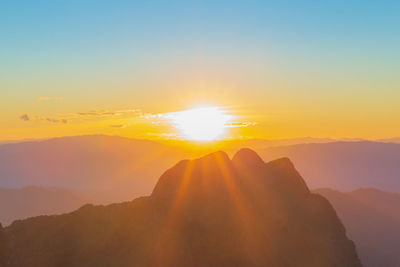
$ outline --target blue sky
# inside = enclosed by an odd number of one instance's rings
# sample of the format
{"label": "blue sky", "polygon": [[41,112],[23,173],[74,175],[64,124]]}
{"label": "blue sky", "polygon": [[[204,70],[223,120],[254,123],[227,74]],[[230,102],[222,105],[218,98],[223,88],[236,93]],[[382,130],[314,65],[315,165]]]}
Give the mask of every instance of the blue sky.
{"label": "blue sky", "polygon": [[[400,1],[147,1],[53,0],[49,1],[1,1],[0,8],[0,96],[8,113],[0,118],[7,122],[17,113],[26,112],[46,113],[88,109],[133,106],[153,112],[168,112],[174,104],[180,109],[184,105],[174,103],[176,96],[186,95],[191,84],[204,85],[204,95],[212,95],[216,88],[221,88],[221,99],[228,95],[259,111],[264,104],[260,99],[287,99],[278,105],[273,103],[265,112],[287,109],[295,111],[314,104],[330,110],[329,116],[339,109],[352,113],[354,108],[370,112],[374,109],[383,109],[385,116],[393,114],[399,99],[400,31]],[[44,96],[59,96],[69,101],[50,107],[37,106],[36,99]],[[156,95],[166,101],[151,101]]]}

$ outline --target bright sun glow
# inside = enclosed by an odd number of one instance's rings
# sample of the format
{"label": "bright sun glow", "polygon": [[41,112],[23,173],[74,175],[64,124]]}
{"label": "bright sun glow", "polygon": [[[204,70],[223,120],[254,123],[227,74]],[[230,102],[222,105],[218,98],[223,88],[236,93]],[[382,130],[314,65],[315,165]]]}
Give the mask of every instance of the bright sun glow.
{"label": "bright sun glow", "polygon": [[184,137],[190,140],[203,141],[209,141],[216,140],[222,138],[226,131],[227,122],[228,123],[235,117],[227,113],[227,111],[217,106],[202,106],[179,112],[172,113],[168,116],[172,122],[181,132]]}

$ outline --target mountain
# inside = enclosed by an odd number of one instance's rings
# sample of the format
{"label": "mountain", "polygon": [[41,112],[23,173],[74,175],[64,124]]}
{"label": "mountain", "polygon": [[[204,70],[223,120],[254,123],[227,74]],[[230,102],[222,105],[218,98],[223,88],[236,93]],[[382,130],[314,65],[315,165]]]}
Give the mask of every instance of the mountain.
{"label": "mountain", "polygon": [[[158,142],[113,136],[93,135],[56,138],[52,139],[0,145],[0,187],[16,189],[33,186],[37,188],[62,188],[72,192],[79,192],[79,197],[89,203],[104,204],[127,201],[142,195],[148,195],[165,169],[182,158],[195,158],[207,153],[216,146],[227,151],[229,155],[234,155],[236,148],[242,145],[251,146],[266,162],[281,157],[289,157],[303,175],[308,185],[312,189],[326,187],[344,191],[350,191],[362,187],[372,187],[387,191],[400,192],[400,166],[397,161],[400,155],[400,144],[373,142],[336,142],[330,139],[303,138],[299,139],[275,140],[254,139],[250,140],[234,140],[217,143],[212,146],[201,144],[188,146],[182,142]],[[20,208],[10,211],[15,214],[10,217],[5,209],[0,207],[4,211],[0,217],[0,221],[6,226],[12,219],[22,219],[26,217],[70,211],[80,202],[71,197],[71,204],[66,201],[55,201],[51,194],[43,194],[41,198],[44,208],[40,207],[39,202],[30,208],[22,204],[14,204]],[[29,191],[22,190],[19,199],[31,199]],[[293,142],[320,142],[313,143],[279,146]],[[6,193],[0,189],[0,199]],[[23,192],[28,194],[25,198]]]}
{"label": "mountain", "polygon": [[149,193],[156,182],[156,178],[160,176],[167,167],[187,155],[177,148],[173,148],[154,141],[133,139],[113,136],[94,135],[56,138],[42,141],[28,142],[0,145],[0,186],[10,188],[17,188],[29,186],[52,187],[97,192],[94,202],[105,203],[128,200],[138,196]]}
{"label": "mountain", "polygon": [[339,141],[338,140],[327,138],[322,138],[304,137],[302,138],[280,139],[243,139],[231,140],[223,141],[222,148],[227,149],[231,149],[236,151],[242,147],[246,147],[257,151],[263,149],[271,147],[284,146],[294,145],[299,144],[322,143],[327,143]]}
{"label": "mountain", "polygon": [[[87,201],[96,204],[104,204],[127,201],[139,196],[149,194],[163,171],[181,158],[195,158],[210,152],[214,147],[205,145],[189,146],[175,142],[158,142],[113,136],[93,135],[56,138],[46,140],[0,145],[0,187],[19,188],[29,186],[62,188],[74,191],[85,192]],[[363,187],[372,187],[388,191],[400,192],[400,166],[396,160],[400,155],[400,144],[373,142],[335,142],[329,139],[304,138],[300,139],[277,140],[271,141],[262,139],[226,141],[215,145],[233,155],[237,147],[244,145],[249,146],[258,152],[265,161],[288,156],[303,175],[310,188],[328,187],[339,190],[348,191]],[[321,142],[315,143],[278,146],[276,145],[291,142]],[[32,215],[28,214],[19,218]]]}
{"label": "mountain", "polygon": [[366,188],[348,192],[341,192],[330,189],[318,189],[313,192],[325,196],[334,207],[346,228],[349,237],[355,242],[358,253],[364,266],[369,267],[383,266],[392,267],[400,266],[400,257],[399,253],[400,241],[400,194],[392,193],[370,188]]}
{"label": "mountain", "polygon": [[90,196],[86,196],[90,202],[102,204],[125,201],[141,195],[149,194],[164,170],[180,159],[197,157],[213,151],[217,147],[236,151],[238,147],[248,146],[259,149],[274,145],[313,141],[318,142],[324,142],[329,140],[308,138],[281,140],[266,140],[260,139],[219,142],[211,145],[193,144],[188,145],[185,141],[158,142],[114,136],[98,135],[87,135],[55,138],[44,140],[26,141],[18,143],[0,144],[0,187],[13,188],[18,188],[30,186],[62,188],[90,192]]}
{"label": "mountain", "polygon": [[251,149],[240,150],[231,160],[225,152],[216,152],[195,160],[183,160],[165,172],[158,181],[151,195],[125,203],[102,206],[87,205],[72,213],[55,216],[42,216],[15,222],[3,230],[3,258],[11,266],[233,266],[361,266],[353,244],[346,236],[345,230],[332,207],[324,197],[310,192],[307,186],[288,158],[283,158],[266,163]]}
{"label": "mountain", "polygon": [[265,149],[257,150],[264,160],[269,160],[279,157],[289,157],[296,165],[296,166],[305,178],[310,188],[322,188],[327,187],[342,191],[348,191],[355,190],[362,187],[371,187],[387,191],[396,192],[400,192],[400,166],[399,162],[400,154],[400,144],[375,142],[331,142],[333,143],[315,144],[302,144],[290,146],[273,147]]}
{"label": "mountain", "polygon": [[0,266],[5,266],[9,263],[10,253],[11,252],[9,246],[8,242],[4,229],[0,223]]}
{"label": "mountain", "polygon": [[17,219],[22,219],[33,216],[57,214],[69,212],[75,210],[84,204],[87,203],[86,194],[81,194],[67,190],[54,188],[32,187],[23,187],[25,188],[15,189],[0,188],[0,221],[3,225],[7,225]]}
{"label": "mountain", "polygon": [[35,141],[46,140],[44,139],[32,139],[28,138],[28,139],[11,140],[0,140],[0,145],[7,144],[23,143],[24,142]]}

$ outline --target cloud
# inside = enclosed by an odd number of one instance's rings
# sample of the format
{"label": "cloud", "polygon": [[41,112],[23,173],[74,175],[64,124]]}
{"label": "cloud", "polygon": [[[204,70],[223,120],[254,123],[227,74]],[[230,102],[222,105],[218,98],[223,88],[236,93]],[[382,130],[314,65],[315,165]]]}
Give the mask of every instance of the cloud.
{"label": "cloud", "polygon": [[231,122],[233,123],[229,123],[224,126],[230,128],[243,127],[247,127],[256,125],[258,123],[252,122]]}
{"label": "cloud", "polygon": [[61,97],[44,97],[42,96],[38,98],[38,101],[45,101],[54,100],[59,100],[57,101],[62,100],[65,98]]}
{"label": "cloud", "polygon": [[141,115],[141,111],[138,109],[132,109],[118,110],[112,111],[100,109],[98,110],[92,110],[88,112],[81,112],[75,113],[75,115],[82,116],[102,117],[107,116],[119,116],[129,114]]}
{"label": "cloud", "polygon": [[53,123],[57,123],[64,124],[68,123],[68,120],[64,118],[57,118],[47,117],[35,116],[33,119],[36,121],[41,121]]}
{"label": "cloud", "polygon": [[180,137],[183,137],[181,136],[176,133],[157,133],[149,132],[148,131],[147,136],[150,136],[155,137],[153,136],[160,138],[160,137],[163,138],[172,139],[176,139]]}
{"label": "cloud", "polygon": [[29,114],[26,113],[22,115],[18,118],[24,121],[29,121],[30,119]]}
{"label": "cloud", "polygon": [[[68,120],[64,118],[54,118],[48,117],[34,116],[32,119],[32,120],[37,121],[44,121],[52,123],[60,123],[64,124],[68,123]],[[30,115],[26,113],[22,115],[18,118],[24,121],[30,121],[31,119]]]}
{"label": "cloud", "polygon": [[[109,116],[121,116],[125,115],[130,117],[135,116],[139,116],[143,113],[138,109],[130,109],[116,110],[112,111],[103,109],[97,110],[91,110],[87,112],[71,113],[62,113],[52,116],[31,116],[26,113],[19,116],[19,119],[25,121],[37,121],[58,124],[65,124],[78,119],[83,118],[87,118],[84,120],[93,119],[97,119],[102,120],[109,119]],[[118,128],[123,128],[127,126],[123,124],[113,124],[109,127]],[[52,98],[46,97],[40,97],[41,100],[58,99],[54,97]]]}
{"label": "cloud", "polygon": [[105,110],[92,110],[94,111],[85,112],[81,112],[77,113],[77,115],[84,116],[106,116],[115,115],[116,113],[111,111]]}
{"label": "cloud", "polygon": [[[190,110],[185,110],[183,111],[174,112],[160,113],[144,113],[140,116],[145,119],[152,120],[152,122],[151,123],[155,125],[160,124],[160,125],[166,122],[170,122],[175,120],[177,115],[184,113],[190,112]],[[230,115],[224,112],[222,112],[223,118],[226,118],[228,121],[224,123],[223,127],[227,128],[231,128],[248,127],[254,126],[258,123],[254,122],[250,122],[236,121],[234,120],[240,120],[240,117]]]}
{"label": "cloud", "polygon": [[49,121],[47,122],[56,123],[62,123],[64,124],[68,122],[66,119],[62,119],[50,118],[45,118],[45,120]]}
{"label": "cloud", "polygon": [[127,126],[123,124],[116,124],[114,125],[110,125],[110,127],[115,128],[124,128]]}

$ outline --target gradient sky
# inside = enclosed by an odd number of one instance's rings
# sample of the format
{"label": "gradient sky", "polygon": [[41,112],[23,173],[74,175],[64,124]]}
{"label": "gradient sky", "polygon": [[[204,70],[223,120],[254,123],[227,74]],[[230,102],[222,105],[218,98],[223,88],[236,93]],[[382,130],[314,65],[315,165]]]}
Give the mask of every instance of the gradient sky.
{"label": "gradient sky", "polygon": [[238,127],[231,133],[231,137],[254,137],[274,139],[306,136],[339,138],[354,137],[373,139],[400,136],[400,1],[250,1],[125,1],[77,0],[17,1],[8,0],[0,2],[0,140],[100,133],[145,138],[161,138],[173,135],[173,129],[157,120],[157,114],[179,111],[200,104],[220,105],[236,116],[239,124],[249,127]]}

